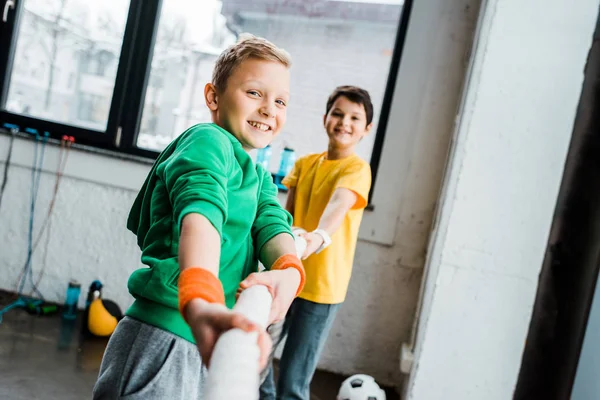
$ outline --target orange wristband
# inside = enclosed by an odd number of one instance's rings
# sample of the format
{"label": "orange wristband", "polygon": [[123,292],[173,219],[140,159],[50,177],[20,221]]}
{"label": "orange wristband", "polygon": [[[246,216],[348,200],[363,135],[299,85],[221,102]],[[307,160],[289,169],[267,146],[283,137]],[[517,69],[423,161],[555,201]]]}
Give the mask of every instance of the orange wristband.
{"label": "orange wristband", "polygon": [[300,283],[296,295],[297,297],[301,292],[305,284],[306,277],[304,268],[300,260],[296,255],[290,254],[286,254],[277,259],[272,266],[270,270],[281,270],[289,268],[293,268],[297,270],[300,274]]}
{"label": "orange wristband", "polygon": [[203,268],[193,267],[184,269],[180,274],[178,284],[179,310],[185,319],[184,308],[191,300],[199,298],[211,303],[225,304],[225,297],[223,287],[221,282],[212,272]]}

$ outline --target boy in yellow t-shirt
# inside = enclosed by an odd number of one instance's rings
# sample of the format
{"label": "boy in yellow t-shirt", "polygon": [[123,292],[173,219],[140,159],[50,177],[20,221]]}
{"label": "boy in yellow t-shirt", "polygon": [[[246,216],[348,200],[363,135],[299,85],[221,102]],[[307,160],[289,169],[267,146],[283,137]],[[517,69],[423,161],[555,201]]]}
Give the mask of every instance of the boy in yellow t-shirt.
{"label": "boy in yellow t-shirt", "polygon": [[276,397],[272,369],[261,389],[261,400],[274,400],[309,399],[310,384],[331,326],[339,307],[345,298],[350,279],[359,229],[371,184],[370,166],[355,153],[356,146],[370,131],[372,126],[373,108],[368,91],[352,86],[342,86],[335,89],[327,101],[324,126],[329,139],[328,150],[323,153],[307,155],[297,160],[292,172],[282,181],[289,189],[286,209],[294,216],[294,224],[308,243],[303,257],[306,276],[304,289],[291,305],[283,325],[280,340],[287,335],[287,339],[279,365],[279,377]]}

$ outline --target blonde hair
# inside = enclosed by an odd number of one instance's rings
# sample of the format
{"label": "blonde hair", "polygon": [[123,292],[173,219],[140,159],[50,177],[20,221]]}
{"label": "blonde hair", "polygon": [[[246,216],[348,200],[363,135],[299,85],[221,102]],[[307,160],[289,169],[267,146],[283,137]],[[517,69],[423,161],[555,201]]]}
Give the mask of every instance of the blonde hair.
{"label": "blonde hair", "polygon": [[287,68],[291,68],[291,58],[288,52],[278,47],[264,38],[257,37],[251,34],[245,33],[239,36],[237,43],[231,46],[222,52],[217,59],[214,68],[212,78],[212,83],[219,92],[225,91],[227,81],[237,67],[243,62],[249,59],[255,59],[267,61],[277,62],[283,65]]}

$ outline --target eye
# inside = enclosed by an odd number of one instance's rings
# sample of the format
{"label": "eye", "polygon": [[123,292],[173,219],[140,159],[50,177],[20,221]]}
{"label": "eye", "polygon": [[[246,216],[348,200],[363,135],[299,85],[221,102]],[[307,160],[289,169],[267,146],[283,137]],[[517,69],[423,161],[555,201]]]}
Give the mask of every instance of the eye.
{"label": "eye", "polygon": [[286,102],[283,100],[280,99],[276,100],[276,103],[280,105],[285,107],[286,106]]}
{"label": "eye", "polygon": [[246,92],[248,93],[248,94],[252,96],[259,97],[260,97],[260,93],[257,91],[253,90],[250,90]]}
{"label": "eye", "polygon": [[354,117],[352,118],[354,121],[358,121],[360,119],[358,117]]}

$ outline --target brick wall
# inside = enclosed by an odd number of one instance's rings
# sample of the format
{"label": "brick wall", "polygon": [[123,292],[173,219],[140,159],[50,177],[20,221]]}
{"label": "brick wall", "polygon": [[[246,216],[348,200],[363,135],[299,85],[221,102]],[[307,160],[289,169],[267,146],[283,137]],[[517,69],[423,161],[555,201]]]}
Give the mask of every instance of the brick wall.
{"label": "brick wall", "polygon": [[[271,170],[277,170],[280,151],[284,145],[294,148],[299,155],[326,150],[327,140],[322,124],[327,97],[336,86],[349,84],[362,87],[370,92],[375,108],[374,128],[369,136],[359,145],[359,154],[366,159],[370,159],[381,104],[387,81],[392,52],[398,24],[342,20],[320,20],[316,18],[296,17],[246,13],[233,17],[234,25],[242,32],[249,32],[268,39],[290,52],[293,59],[291,89],[291,99],[288,110],[288,120],[282,135],[273,142],[273,157],[271,161]],[[401,12],[398,6],[398,19]]]}

